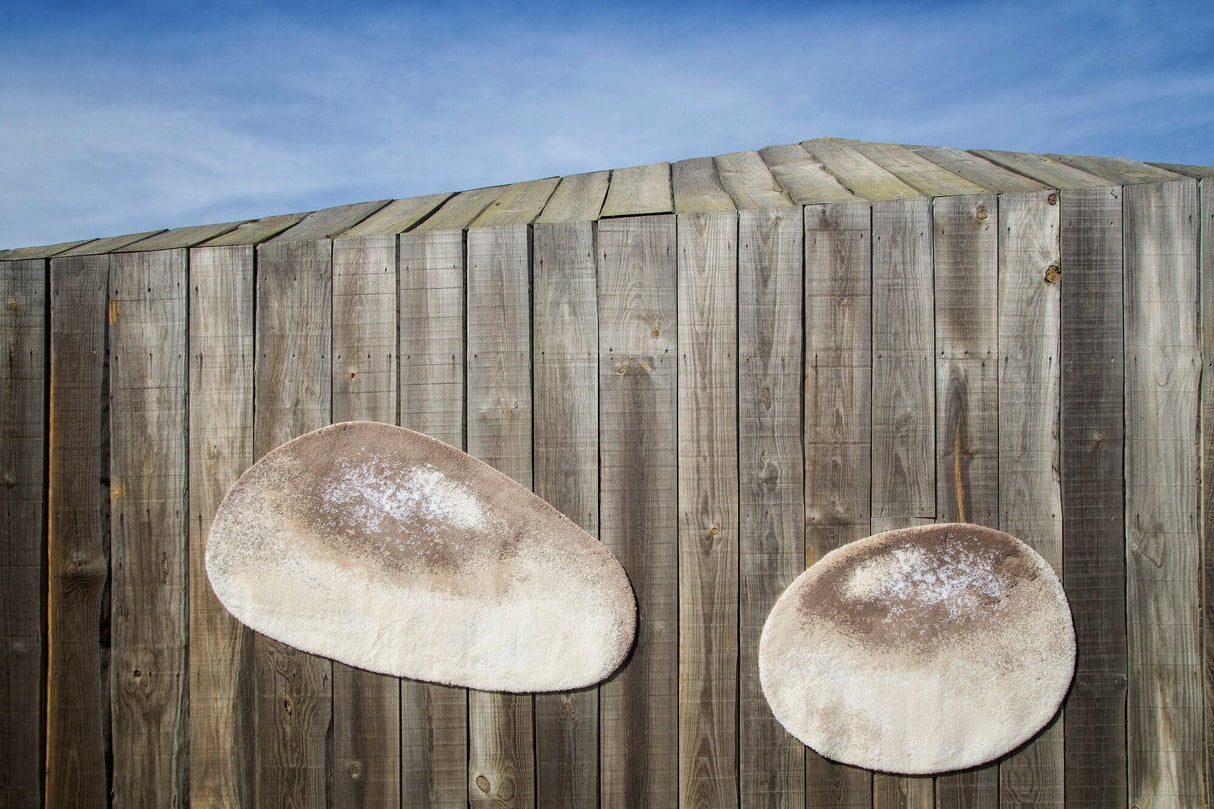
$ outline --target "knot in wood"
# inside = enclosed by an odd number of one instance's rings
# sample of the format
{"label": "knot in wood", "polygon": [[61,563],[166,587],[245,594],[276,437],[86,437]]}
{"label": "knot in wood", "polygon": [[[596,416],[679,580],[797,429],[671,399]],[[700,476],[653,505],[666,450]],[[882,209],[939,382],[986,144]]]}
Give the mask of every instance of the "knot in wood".
{"label": "knot in wood", "polygon": [[486,794],[490,793],[491,786],[489,781],[482,775],[478,775],[475,780],[477,787]]}

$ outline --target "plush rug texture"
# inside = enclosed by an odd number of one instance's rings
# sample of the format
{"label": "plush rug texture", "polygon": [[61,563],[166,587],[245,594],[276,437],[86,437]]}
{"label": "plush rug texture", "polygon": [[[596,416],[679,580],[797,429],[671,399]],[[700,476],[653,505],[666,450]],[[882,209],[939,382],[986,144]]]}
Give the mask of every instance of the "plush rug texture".
{"label": "plush rug texture", "polygon": [[1021,541],[1003,532],[968,524],[940,524],[878,534],[830,552],[793,582],[777,601],[764,627],[759,653],[761,687],[776,717],[791,734],[829,759],[865,768],[901,774],[927,774],[971,767],[1000,757],[1035,735],[1056,713],[1074,676],[1075,638],[1069,608],[1059,580],[1046,561]]}
{"label": "plush rug texture", "polygon": [[602,544],[521,485],[469,455],[414,431],[383,424],[351,421],[304,435],[270,452],[244,474],[223,501],[211,528],[204,559],[214,592],[229,611],[253,630],[303,650],[377,672],[488,691],[531,692],[584,688],[605,678],[624,661],[636,633],[636,602],[627,577],[615,556]]}

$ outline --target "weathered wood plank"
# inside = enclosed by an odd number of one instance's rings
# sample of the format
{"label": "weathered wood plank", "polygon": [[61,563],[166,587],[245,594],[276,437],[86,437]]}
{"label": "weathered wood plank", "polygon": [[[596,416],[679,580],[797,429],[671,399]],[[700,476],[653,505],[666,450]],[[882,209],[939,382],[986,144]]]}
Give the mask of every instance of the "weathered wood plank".
{"label": "weathered wood plank", "polygon": [[[870,534],[870,520],[872,361],[872,210],[868,203],[854,202],[805,207],[804,214],[805,321],[804,440],[804,493],[806,518],[805,565],[811,565],[831,550]],[[873,800],[872,777],[867,771],[830,762],[811,750],[806,753],[806,804],[809,809],[870,809]]]}
{"label": "weathered wood plank", "polygon": [[190,494],[189,615],[189,730],[190,804],[196,806],[251,806],[253,799],[253,635],[226,610],[213,593],[205,570],[205,545],[214,516],[225,493],[253,462],[254,252],[251,246],[194,248],[190,253],[189,392],[189,490]]}
{"label": "weathered wood plank", "polygon": [[0,669],[4,674],[0,686],[0,804],[13,809],[42,806],[42,772],[45,760],[43,670],[43,623],[46,614],[43,593],[45,574],[43,539],[47,516],[44,483],[46,436],[46,309],[47,261],[40,259],[0,262],[0,338],[4,351],[4,363],[0,370],[0,471],[5,485],[0,488],[0,530],[4,539],[0,552],[0,576],[4,582],[0,597]]}
{"label": "weathered wood plank", "polygon": [[598,224],[600,444],[600,535],[627,571],[638,601],[638,638],[630,661],[600,688],[601,803],[604,808],[661,809],[678,805],[677,581],[677,530],[676,239],[674,216],[606,220]]}
{"label": "weathered wood plank", "polygon": [[1045,188],[1042,183],[989,161],[975,154],[951,147],[909,146],[910,149],[953,173],[994,192],[1028,191],[1041,190]]}
{"label": "weathered wood plank", "polygon": [[1208,169],[1198,184],[1198,207],[1200,218],[1199,292],[1203,371],[1201,391],[1202,493],[1202,580],[1203,692],[1205,708],[1205,785],[1207,806],[1214,800],[1214,384],[1209,383],[1214,377],[1214,184],[1205,178],[1214,178],[1214,169]]}
{"label": "weathered wood plank", "polygon": [[609,189],[600,216],[607,217],[630,216],[673,212],[671,166],[667,163],[657,163],[647,165],[618,169],[612,172]]}
{"label": "weathered wood plank", "polygon": [[408,231],[424,220],[452,196],[449,192],[395,200],[344,232],[341,236],[346,237],[392,235]]}
{"label": "weathered wood plank", "polygon": [[1127,611],[1129,667],[1128,727],[1128,785],[1130,802],[1145,808],[1199,805],[1204,798],[1199,563],[1196,433],[1200,350],[1197,342],[1197,200],[1194,180],[1129,186],[1124,189],[1125,278]]}
{"label": "weathered wood plank", "polygon": [[216,224],[189,226],[171,229],[113,250],[114,253],[135,252],[147,252],[191,247],[213,238],[235,230],[243,223],[234,222]]}
{"label": "weathered wood plank", "polygon": [[233,230],[203,242],[200,246],[242,246],[255,245],[272,238],[301,221],[306,214],[296,213],[268,217],[243,223]]}
{"label": "weathered wood plank", "polygon": [[856,150],[926,196],[945,196],[983,193],[986,189],[924,157],[905,146],[896,144],[850,141]]}
{"label": "weathered wood plank", "polygon": [[50,245],[15,248],[0,250],[0,261],[21,261],[31,259],[45,259],[65,252],[71,249],[84,245],[93,240],[86,239]]}
{"label": "weathered wood plank", "polygon": [[[395,234],[337,238],[333,243],[332,358],[332,421],[368,420],[392,424],[397,422],[397,263]],[[401,807],[400,761],[400,680],[333,662],[332,799],[333,807]]]}
{"label": "weathered wood plank", "polygon": [[559,178],[548,178],[541,180],[512,184],[505,189],[471,224],[471,228],[486,228],[511,226],[531,223],[542,211],[558,185]]}
{"label": "weathered wood plank", "polygon": [[110,253],[125,246],[163,232],[163,230],[153,230],[141,233],[95,239],[85,242],[74,248],[58,253],[56,257],[75,257]]}
{"label": "weathered wood plank", "polygon": [[782,189],[799,205],[855,201],[857,197],[849,191],[798,143],[766,147],[758,152]]}
{"label": "weathered wood plank", "polygon": [[754,151],[745,151],[716,156],[714,160],[721,185],[728,193],[739,210],[793,207],[794,203],[780,186],[758,152]]}
{"label": "weathered wood plank", "polygon": [[739,212],[738,284],[739,664],[739,796],[741,809],[799,809],[805,805],[805,758],[803,746],[775,720],[759,687],[758,647],[763,625],[778,596],[805,568],[804,477],[801,446],[802,274],[803,227],[800,209]]}
{"label": "weathered wood plank", "polygon": [[730,196],[723,188],[712,158],[695,158],[674,163],[671,168],[675,213],[682,214],[734,211],[735,206]]}
{"label": "weathered wood plank", "polygon": [[115,805],[155,807],[181,805],[185,800],[187,679],[185,649],[187,630],[185,608],[188,490],[186,474],[187,428],[187,257],[185,249],[114,255],[110,258],[109,294],[111,565],[111,706],[114,771],[112,792]]}
{"label": "weathered wood plank", "polygon": [[[400,394],[400,424],[419,431],[459,448],[464,448],[465,341],[464,336],[465,281],[463,235],[460,229],[401,234],[398,246]],[[401,757],[402,807],[463,808],[468,806],[467,729],[467,690],[402,679],[401,684]]]}
{"label": "weathered wood plank", "polygon": [[921,193],[858,151],[852,143],[835,138],[820,138],[803,142],[802,146],[847,189],[860,198],[875,201],[884,201],[920,197]]}
{"label": "weathered wood plank", "polygon": [[[931,204],[926,197],[875,203],[873,207],[872,242],[872,492],[870,530],[876,532],[935,520],[935,425],[934,306],[931,258]],[[898,778],[877,773],[873,781],[873,798],[876,809],[894,806],[931,807],[934,802],[932,778]]]}
{"label": "weathered wood plank", "polygon": [[[331,244],[328,240],[271,242],[257,247],[255,402],[254,455],[258,458],[291,438],[326,425],[331,419]],[[255,748],[256,802],[258,806],[325,807],[331,763],[328,738],[332,716],[332,666],[329,660],[309,655],[260,635],[255,635]]]}
{"label": "weathered wood plank", "polygon": [[[932,203],[936,327],[936,517],[938,522],[969,522],[999,528],[998,257],[997,198],[992,195],[941,196]],[[999,784],[997,764],[936,777],[936,802],[938,809],[969,807],[976,809],[997,805]]]}
{"label": "weathered wood plank", "polygon": [[1214,177],[1214,167],[1210,166],[1203,166],[1179,164],[1151,162],[1147,165],[1155,166],[1180,175],[1194,178],[1199,180]]}
{"label": "weathered wood plank", "polygon": [[971,150],[972,154],[1038,181],[1050,188],[1059,189],[1070,189],[1108,186],[1108,181],[1093,174],[1056,161],[1042,155],[996,150]]}
{"label": "weathered wood plank", "polygon": [[738,524],[737,417],[737,214],[732,212],[713,214],[682,214],[677,217],[679,364],[678,368],[679,524],[679,719],[680,807],[737,807]]}
{"label": "weathered wood plank", "polygon": [[1054,154],[1047,154],[1049,158],[1106,179],[1112,183],[1122,185],[1157,182],[1166,182],[1181,179],[1181,175],[1163,168],[1125,158]]}
{"label": "weathered wood plank", "polygon": [[[467,451],[530,489],[532,482],[532,427],[530,327],[531,319],[529,282],[530,236],[528,225],[469,230],[467,238]],[[535,772],[533,730],[533,697],[525,695],[469,691],[469,795],[472,806],[531,807],[535,804]]]}
{"label": "weathered wood plank", "polygon": [[[1060,262],[1058,197],[1050,191],[1003,194],[999,207],[999,376],[1000,528],[1024,540],[1047,560],[1061,576],[1062,526],[1058,431],[1060,384]],[[1064,799],[1063,776],[1062,724],[1060,719],[1019,751],[1004,759],[1000,766],[1000,807],[1062,807]]]}
{"label": "weathered wood plank", "polygon": [[491,187],[462,192],[450,198],[436,211],[409,232],[417,233],[465,228],[502,194],[507,186]]}
{"label": "weathered wood plank", "polygon": [[610,171],[564,176],[535,223],[551,223],[596,220],[599,216],[609,185]]}
{"label": "weathered wood plank", "polygon": [[281,244],[296,242],[314,242],[331,239],[362,221],[388,204],[389,200],[380,200],[325,208],[309,213],[296,224],[269,240],[270,243]]}
{"label": "weathered wood plank", "polygon": [[[533,462],[535,492],[594,536],[598,534],[598,327],[594,235],[591,221],[535,225],[533,274],[534,306],[532,325],[534,409]],[[535,696],[537,806],[570,809],[593,809],[598,803],[598,688]]]}
{"label": "weathered wood plank", "polygon": [[106,806],[109,794],[108,753],[109,649],[102,646],[101,631],[108,632],[109,605],[104,593],[109,570],[108,384],[106,338],[106,319],[109,259],[105,256],[53,259],[51,263],[51,361],[47,570],[48,574],[47,733],[45,801],[48,806]]}
{"label": "weathered wood plank", "polygon": [[1125,712],[1127,688],[1125,574],[1123,274],[1122,269],[1122,188],[1066,190],[1060,193],[1060,220],[1063,281],[1061,291],[1061,487],[1063,526],[1063,582],[1073,616],[1079,652],[1074,685],[1066,703],[1064,719],[1064,771],[1065,805],[1070,809],[1091,809],[1127,805]]}

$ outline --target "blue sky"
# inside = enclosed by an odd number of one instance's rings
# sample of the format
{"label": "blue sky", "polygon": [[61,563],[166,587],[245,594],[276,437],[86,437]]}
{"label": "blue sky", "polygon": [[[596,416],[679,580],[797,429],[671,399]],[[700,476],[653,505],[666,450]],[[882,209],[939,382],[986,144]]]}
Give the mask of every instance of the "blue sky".
{"label": "blue sky", "polygon": [[345,4],[325,2],[37,3],[0,0],[0,248],[259,216],[728,152],[828,135],[907,143],[1093,154],[1214,165],[1214,4],[1086,2],[742,3],[619,2],[613,5],[540,2],[521,8],[481,3]]}

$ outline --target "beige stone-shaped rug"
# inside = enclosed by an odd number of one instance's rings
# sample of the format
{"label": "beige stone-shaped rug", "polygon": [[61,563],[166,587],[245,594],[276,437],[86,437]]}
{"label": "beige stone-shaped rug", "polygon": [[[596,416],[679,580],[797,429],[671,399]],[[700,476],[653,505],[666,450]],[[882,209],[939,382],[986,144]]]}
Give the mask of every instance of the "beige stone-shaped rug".
{"label": "beige stone-shaped rug", "polygon": [[465,453],[414,431],[378,423],[350,422],[317,430],[278,447],[245,472],[221,504],[209,534],[205,560],[213,590],[231,614],[256,631],[302,650],[376,672],[489,691],[534,692],[582,688],[604,679],[622,663],[632,646],[636,628],[636,603],[628,578],[615,556],[601,543],[518,483]]}
{"label": "beige stone-shaped rug", "polygon": [[760,641],[759,663],[761,686],[777,720],[794,736],[828,758],[851,765],[899,774],[926,774],[966,768],[996,759],[1034,736],[1055,715],[1070,685],[1075,665],[1075,637],[1068,605],[1059,580],[1046,561],[1021,541],[1005,533],[969,524],[941,524],[877,534],[830,552],[786,588],[767,619]]}

